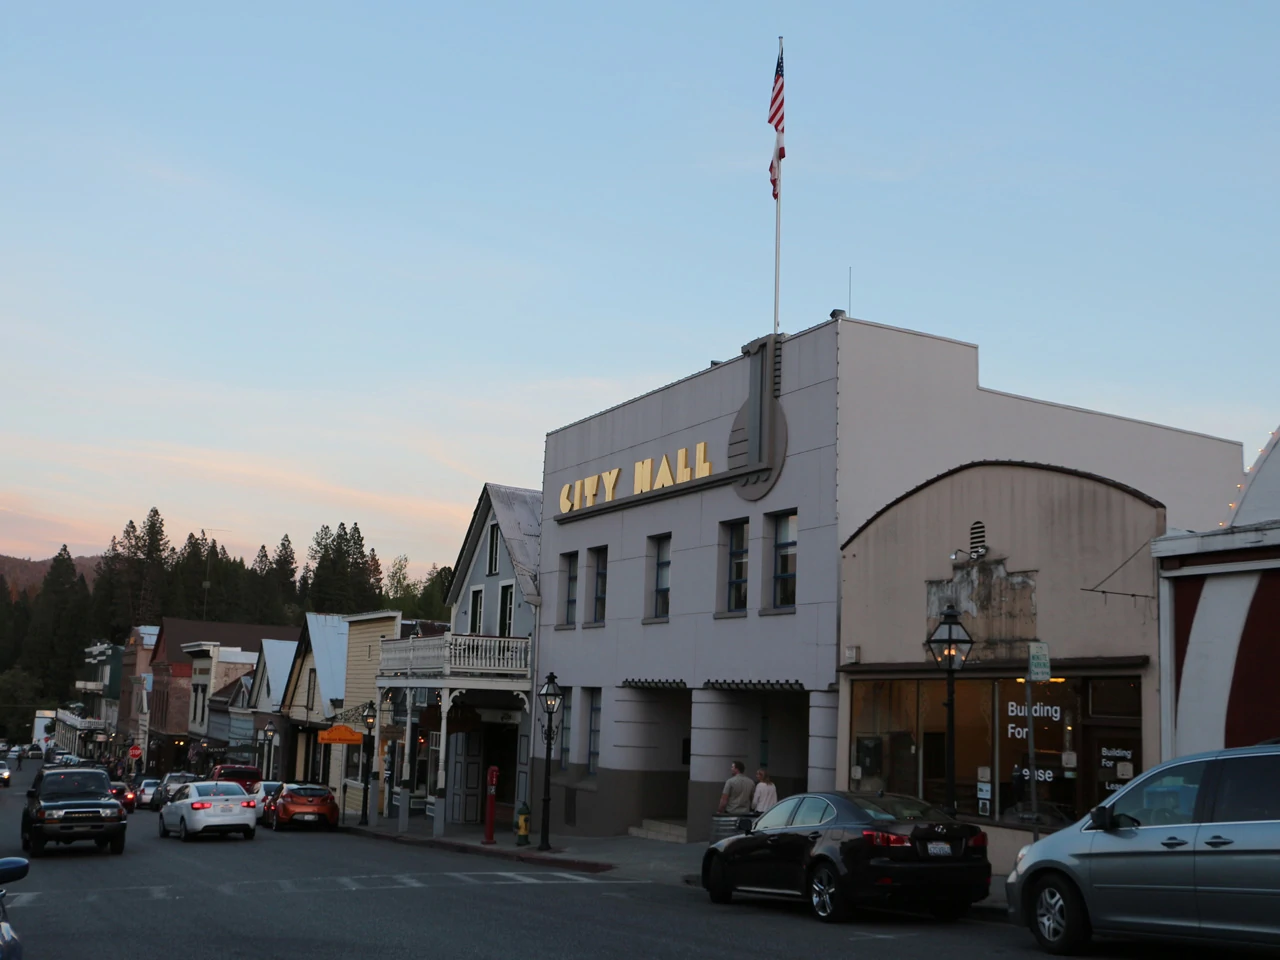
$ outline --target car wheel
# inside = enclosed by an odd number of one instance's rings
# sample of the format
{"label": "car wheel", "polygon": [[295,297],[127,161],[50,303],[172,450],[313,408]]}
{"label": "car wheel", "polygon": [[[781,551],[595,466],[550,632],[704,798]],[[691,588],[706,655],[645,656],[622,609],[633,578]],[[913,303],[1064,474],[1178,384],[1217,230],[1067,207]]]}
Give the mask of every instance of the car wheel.
{"label": "car wheel", "polygon": [[163,815],[159,815],[157,819],[159,826],[159,835],[162,839],[170,837],[170,832],[164,822]]}
{"label": "car wheel", "polygon": [[967,902],[959,901],[945,901],[929,904],[929,913],[936,919],[943,922],[953,922],[962,918],[969,912],[970,906]]}
{"label": "car wheel", "polygon": [[122,833],[110,839],[110,851],[112,855],[122,855],[125,849],[125,835]]}
{"label": "car wheel", "polygon": [[723,857],[716,855],[712,859],[708,867],[708,873],[707,890],[712,903],[725,904],[732,901],[732,887],[728,881],[727,870]]}
{"label": "car wheel", "polygon": [[31,843],[29,835],[25,827],[23,827],[21,831],[21,849],[25,852],[30,851],[31,847]]}
{"label": "car wheel", "polygon": [[193,838],[194,835],[189,832],[186,823],[185,818],[180,819],[178,835],[181,842],[190,842]]}
{"label": "car wheel", "polygon": [[1052,873],[1037,882],[1030,893],[1029,925],[1034,936],[1045,951],[1059,955],[1072,955],[1081,951],[1089,941],[1092,933],[1084,903],[1075,885],[1062,874]]}
{"label": "car wheel", "polygon": [[271,824],[273,831],[280,832],[284,828],[279,819],[278,814],[273,814]]}
{"label": "car wheel", "polygon": [[839,885],[839,878],[834,868],[829,862],[823,861],[813,867],[809,875],[808,889],[810,906],[813,914],[820,921],[830,923],[848,920],[851,912]]}
{"label": "car wheel", "polygon": [[249,828],[244,831],[243,835],[245,840],[253,840],[256,835],[256,828]]}

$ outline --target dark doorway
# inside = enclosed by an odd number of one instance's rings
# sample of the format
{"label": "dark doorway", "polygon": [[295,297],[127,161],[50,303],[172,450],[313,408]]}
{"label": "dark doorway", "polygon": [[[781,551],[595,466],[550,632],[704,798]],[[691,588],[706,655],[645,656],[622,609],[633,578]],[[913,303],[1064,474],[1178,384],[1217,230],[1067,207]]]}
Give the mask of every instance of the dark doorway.
{"label": "dark doorway", "polygon": [[499,776],[496,792],[496,800],[498,804],[514,805],[517,775],[517,751],[519,727],[513,724],[486,723],[482,724],[484,747],[483,766],[486,776],[489,766],[498,766]]}

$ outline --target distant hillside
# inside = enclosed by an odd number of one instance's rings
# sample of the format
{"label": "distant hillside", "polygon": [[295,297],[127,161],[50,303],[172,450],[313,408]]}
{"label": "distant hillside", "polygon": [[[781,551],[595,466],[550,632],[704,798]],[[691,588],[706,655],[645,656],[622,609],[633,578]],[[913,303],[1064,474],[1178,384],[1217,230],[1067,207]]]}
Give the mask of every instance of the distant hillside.
{"label": "distant hillside", "polygon": [[[32,586],[39,587],[51,566],[52,558],[37,561],[0,555],[0,575],[3,575],[11,589],[20,591]],[[79,556],[73,558],[77,571],[85,576],[88,585],[92,588],[95,568],[100,556]]]}

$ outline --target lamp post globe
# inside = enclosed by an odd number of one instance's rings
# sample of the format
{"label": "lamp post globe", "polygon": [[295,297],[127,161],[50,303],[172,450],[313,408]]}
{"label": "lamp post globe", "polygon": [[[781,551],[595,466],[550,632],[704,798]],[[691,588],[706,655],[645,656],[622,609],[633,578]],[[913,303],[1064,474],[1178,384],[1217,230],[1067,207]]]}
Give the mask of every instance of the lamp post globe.
{"label": "lamp post globe", "polygon": [[946,792],[945,807],[953,816],[956,812],[955,741],[955,673],[964,667],[973,645],[972,639],[960,621],[960,615],[953,603],[949,603],[942,613],[939,624],[924,645],[937,666],[946,671],[947,685],[947,697],[945,704],[947,721],[946,738]]}
{"label": "lamp post globe", "polygon": [[538,849],[542,851],[549,851],[551,847],[549,836],[550,829],[551,781],[552,750],[557,732],[555,717],[563,702],[563,692],[558,683],[554,672],[549,672],[537,695],[546,715],[543,724],[543,730],[545,742],[544,785],[541,815],[541,834]]}

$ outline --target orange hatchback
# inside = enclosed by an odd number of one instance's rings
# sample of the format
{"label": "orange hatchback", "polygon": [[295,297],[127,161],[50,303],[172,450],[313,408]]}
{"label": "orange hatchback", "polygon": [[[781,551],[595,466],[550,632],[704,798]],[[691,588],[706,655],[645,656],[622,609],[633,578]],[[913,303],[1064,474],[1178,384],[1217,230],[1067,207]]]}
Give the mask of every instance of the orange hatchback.
{"label": "orange hatchback", "polygon": [[277,831],[292,825],[314,826],[335,829],[339,822],[339,810],[338,805],[330,789],[323,785],[288,783],[282,783],[266,802],[266,808],[263,814],[264,823]]}

